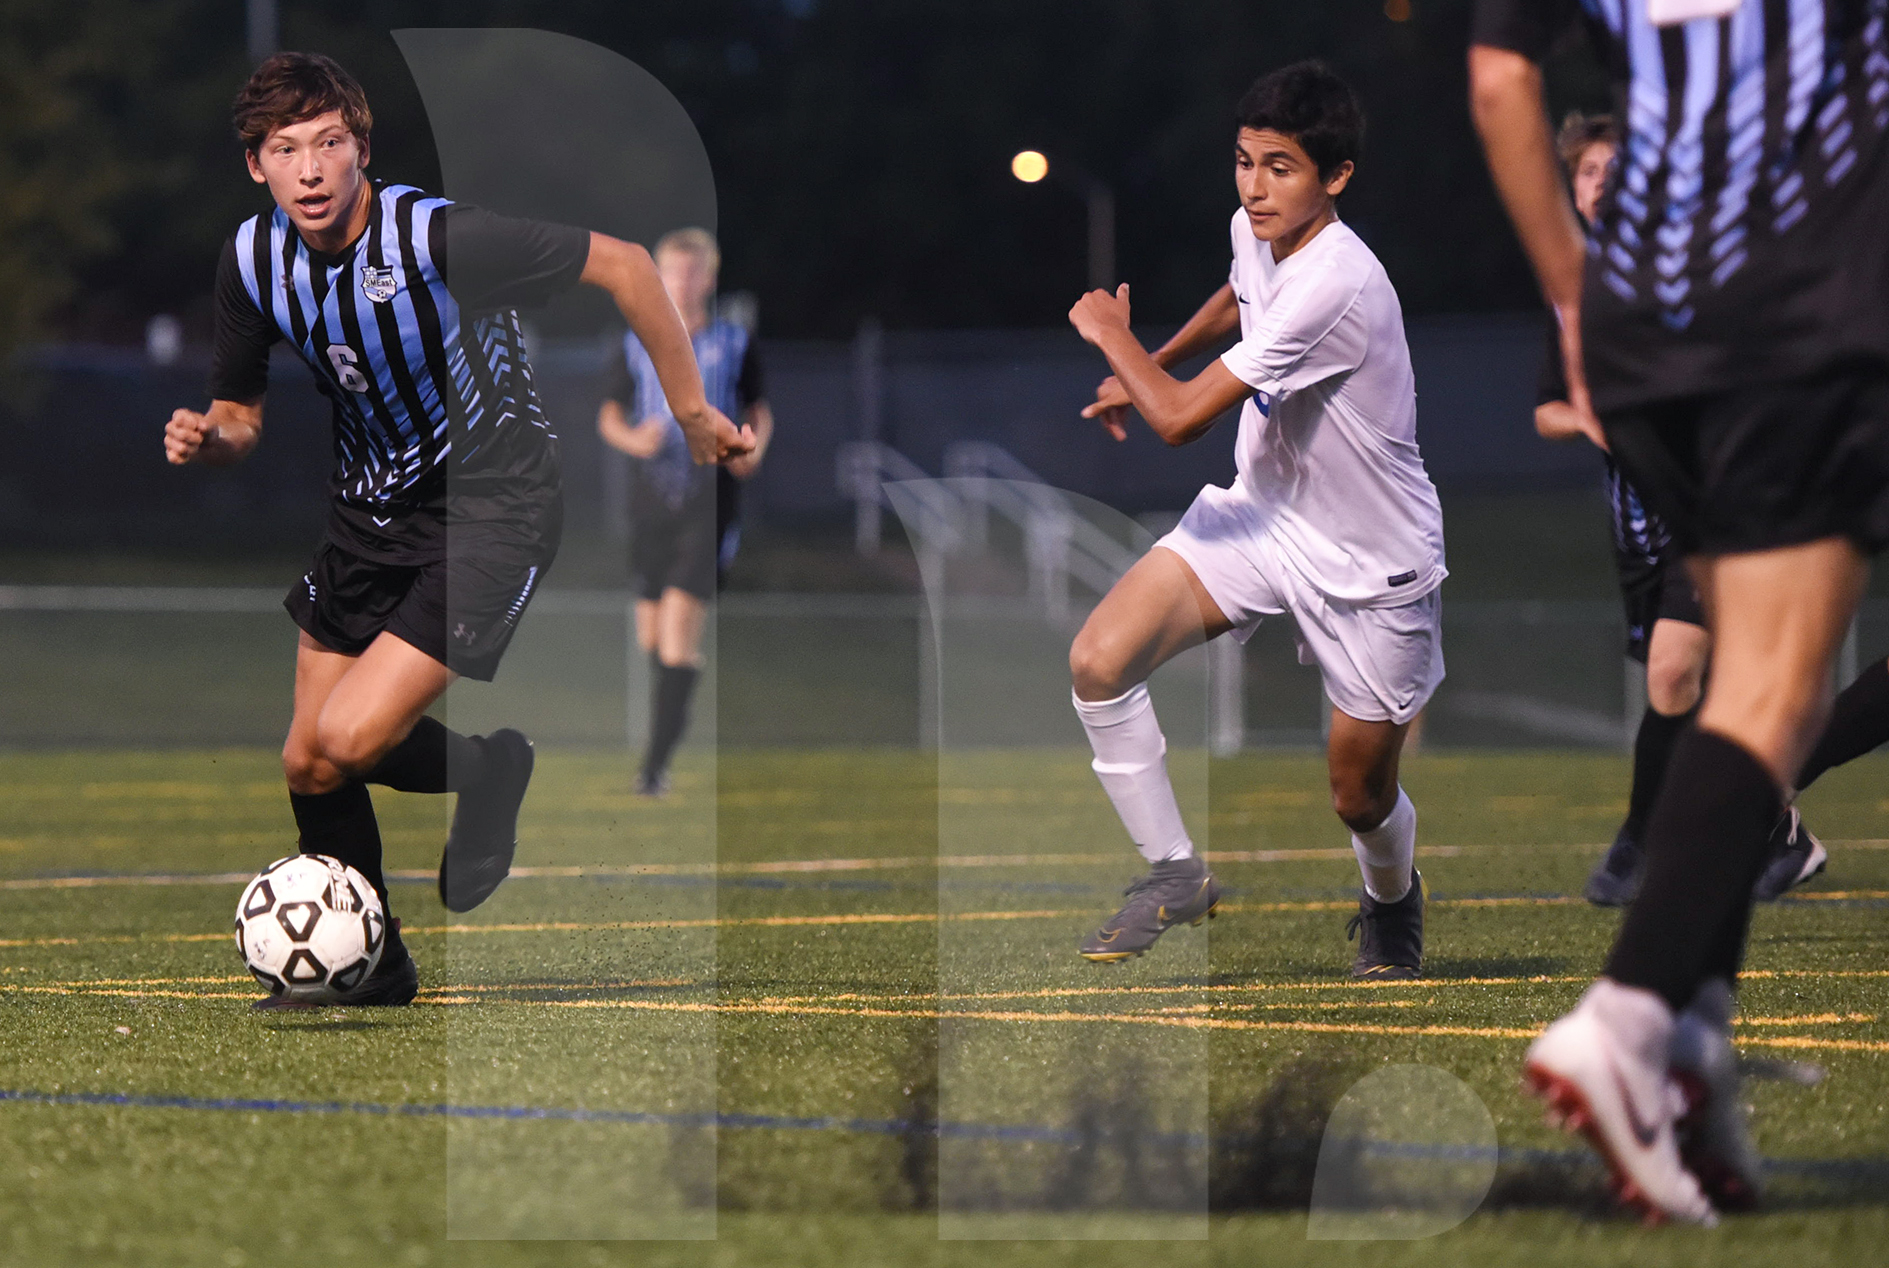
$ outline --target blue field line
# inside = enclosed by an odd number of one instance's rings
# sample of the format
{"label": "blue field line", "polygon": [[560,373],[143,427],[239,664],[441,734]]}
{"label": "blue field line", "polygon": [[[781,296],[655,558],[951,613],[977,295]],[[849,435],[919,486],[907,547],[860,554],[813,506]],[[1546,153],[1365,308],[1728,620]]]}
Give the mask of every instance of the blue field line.
{"label": "blue field line", "polygon": [[[901,1136],[914,1133],[952,1137],[1078,1143],[1085,1137],[1069,1130],[1025,1125],[942,1124],[908,1120],[876,1120],[718,1113],[683,1114],[562,1107],[457,1105],[448,1104],[309,1101],[268,1098],[213,1098],[94,1092],[53,1093],[35,1090],[0,1089],[0,1101],[30,1104],[237,1112],[242,1113],[349,1114],[389,1117],[435,1117],[498,1120],[545,1120],[727,1129],[813,1130]],[[1197,1146],[1205,1142],[1203,1137],[1182,1135],[1173,1139]]]}
{"label": "blue field line", "polygon": [[[578,1108],[288,1100],[271,1098],[213,1098],[92,1092],[54,1093],[35,1090],[0,1089],[0,1102],[51,1105],[167,1109],[249,1113],[358,1114],[371,1116],[591,1122],[695,1128],[829,1131],[902,1137],[917,1135],[1075,1145],[1100,1144],[1110,1135],[1037,1125],[1006,1125],[717,1113],[684,1114]],[[1458,1161],[1494,1158],[1499,1165],[1544,1165],[1598,1168],[1599,1162],[1587,1152],[1366,1140],[1359,1141],[1364,1153],[1379,1156]],[[1763,1161],[1764,1171],[1772,1176],[1889,1186],[1889,1158],[1822,1159],[1774,1158]],[[1151,1133],[1137,1138],[1143,1143],[1199,1149],[1209,1142],[1201,1133]],[[1240,1137],[1227,1141],[1238,1148]]]}

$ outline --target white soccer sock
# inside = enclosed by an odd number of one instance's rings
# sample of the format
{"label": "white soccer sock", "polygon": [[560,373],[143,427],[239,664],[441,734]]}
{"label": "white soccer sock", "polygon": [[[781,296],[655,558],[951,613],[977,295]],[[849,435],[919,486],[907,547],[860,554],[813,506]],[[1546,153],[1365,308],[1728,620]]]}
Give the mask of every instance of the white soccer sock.
{"label": "white soccer sock", "polygon": [[1114,700],[1092,702],[1071,696],[1096,756],[1091,764],[1137,849],[1151,863],[1193,857],[1194,847],[1184,825],[1165,765],[1166,746],[1144,682]]}
{"label": "white soccer sock", "polygon": [[1365,888],[1374,900],[1385,903],[1399,901],[1408,891],[1412,877],[1416,832],[1416,814],[1413,803],[1399,786],[1396,804],[1383,822],[1375,828],[1351,836],[1352,845],[1359,864]]}

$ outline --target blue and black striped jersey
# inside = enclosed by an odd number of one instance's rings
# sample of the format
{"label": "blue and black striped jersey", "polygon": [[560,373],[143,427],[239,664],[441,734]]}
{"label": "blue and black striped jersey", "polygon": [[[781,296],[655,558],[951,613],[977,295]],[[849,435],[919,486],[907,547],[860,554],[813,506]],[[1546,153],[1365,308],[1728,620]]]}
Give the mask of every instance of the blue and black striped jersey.
{"label": "blue and black striped jersey", "polygon": [[1795,378],[1858,359],[1889,363],[1889,0],[1479,0],[1473,40],[1542,61],[1562,34],[1580,23],[1607,65],[1625,132],[1623,151],[1591,236],[1583,318],[1586,367],[1596,406],[1602,410]]}
{"label": "blue and black striped jersey", "polygon": [[443,555],[446,521],[474,499],[499,499],[558,487],[557,444],[533,385],[516,307],[538,303],[576,282],[588,255],[588,232],[539,222],[511,220],[400,185],[375,185],[368,225],[352,245],[333,256],[310,250],[281,209],[244,221],[227,247],[219,281],[217,356],[210,392],[220,399],[254,400],[266,386],[268,345],[285,339],[309,366],[333,408],[335,467],[330,532],[340,546],[364,557],[400,564]]}
{"label": "blue and black striped jersey", "polygon": [[[605,394],[623,405],[632,424],[659,417],[667,422],[663,446],[651,458],[634,460],[636,498],[659,502],[672,510],[680,509],[690,497],[716,483],[719,468],[694,464],[685,438],[666,400],[652,359],[633,331],[624,333],[620,355],[612,357]],[[707,402],[732,419],[740,419],[742,411],[763,397],[761,364],[750,331],[732,322],[716,320],[690,335]]]}

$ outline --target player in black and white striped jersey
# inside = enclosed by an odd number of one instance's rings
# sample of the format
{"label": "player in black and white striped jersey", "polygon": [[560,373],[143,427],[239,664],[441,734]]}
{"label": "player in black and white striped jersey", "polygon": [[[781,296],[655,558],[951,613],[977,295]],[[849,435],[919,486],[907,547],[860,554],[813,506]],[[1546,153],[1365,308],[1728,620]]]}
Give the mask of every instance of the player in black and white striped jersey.
{"label": "player in black and white striped jersey", "polygon": [[[215,355],[208,411],[176,410],[164,433],[170,462],[239,462],[260,440],[270,346],[287,340],[333,405],[336,464],[329,526],[310,568],[284,601],[302,632],[297,654],[295,707],[283,759],[303,851],[332,855],[364,872],[386,901],[379,832],[365,784],[460,795],[440,872],[441,898],[456,911],[477,906],[507,874],[533,755],[528,740],[509,728],[485,737],[459,736],[425,713],[457,676],[491,679],[516,624],[556,554],[563,514],[556,441],[533,388],[516,310],[583,281],[607,290],[648,347],[698,463],[745,452],[753,441],[706,401],[687,337],[643,248],[573,227],[507,218],[367,178],[371,117],[362,89],[340,66],[316,54],[280,53],[260,65],[236,100],[234,120],[253,180],[268,187],[276,208],[245,222],[227,245],[217,274]],[[374,976],[350,994],[350,1003],[408,1003],[418,979],[391,919],[388,945]]]}
{"label": "player in black and white striped jersey", "polygon": [[[1696,724],[1680,737],[1646,831],[1647,872],[1600,980],[1531,1046],[1525,1070],[1556,1116],[1589,1135],[1614,1170],[1621,1195],[1654,1217],[1713,1223],[1716,1209],[1754,1201],[1760,1174],[1743,1120],[1728,1026],[1751,908],[1770,833],[1828,715],[1831,666],[1867,579],[1869,561],[1889,540],[1889,0],[1479,0],[1470,59],[1473,110],[1502,196],[1558,319],[1571,406],[1586,433],[1602,441],[1670,529],[1698,584],[1713,637],[1714,666]],[[1627,129],[1621,169],[1584,236],[1561,183],[1543,109],[1541,62],[1563,33],[1581,20],[1607,67]]]}

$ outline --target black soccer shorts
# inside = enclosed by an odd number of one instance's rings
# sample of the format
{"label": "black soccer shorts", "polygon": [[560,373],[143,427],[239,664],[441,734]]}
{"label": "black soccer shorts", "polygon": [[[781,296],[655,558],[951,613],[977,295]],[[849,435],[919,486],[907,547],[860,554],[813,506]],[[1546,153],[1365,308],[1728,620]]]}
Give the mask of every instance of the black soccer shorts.
{"label": "black soccer shorts", "polygon": [[1861,362],[1832,368],[1805,378],[1659,402],[1609,412],[1602,420],[1613,455],[1651,508],[1667,521],[1677,555],[1742,553],[1788,546],[1843,535],[1872,555],[1889,543],[1889,365]]}
{"label": "black soccer shorts", "polygon": [[1664,618],[1702,627],[1707,626],[1701,600],[1682,559],[1669,554],[1657,567],[1631,581],[1622,579],[1621,591],[1627,624],[1626,655],[1642,665],[1647,663],[1649,646],[1655,624]]}
{"label": "black soccer shorts", "polygon": [[452,525],[444,558],[417,565],[392,564],[366,559],[326,540],[318,549],[308,572],[288,593],[284,605],[297,625],[323,646],[347,655],[359,655],[385,630],[464,677],[490,682],[523,614],[555,558],[561,536],[562,503],[553,502],[526,520]]}

